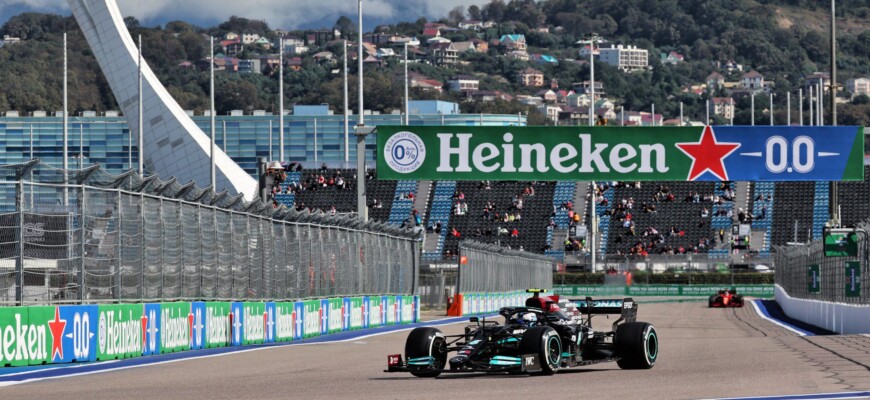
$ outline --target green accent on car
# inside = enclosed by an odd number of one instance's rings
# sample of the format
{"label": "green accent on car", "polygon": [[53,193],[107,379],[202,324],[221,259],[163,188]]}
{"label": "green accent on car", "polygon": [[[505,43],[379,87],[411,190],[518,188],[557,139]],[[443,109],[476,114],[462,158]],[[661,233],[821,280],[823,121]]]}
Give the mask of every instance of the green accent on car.
{"label": "green accent on car", "polygon": [[490,360],[489,365],[498,365],[502,366],[513,365],[521,365],[521,358],[517,357],[503,356],[495,356]]}
{"label": "green accent on car", "polygon": [[[548,358],[551,364],[558,364],[561,357],[561,342],[558,336],[550,336],[547,343],[548,353]],[[550,342],[555,342],[558,348],[558,350],[554,352],[550,351]],[[558,358],[553,358],[554,354]]]}
{"label": "green accent on car", "polygon": [[648,356],[650,360],[655,360],[657,356],[657,346],[658,348],[657,336],[654,330],[651,329],[648,335],[647,342],[648,340],[647,349]]}
{"label": "green accent on car", "polygon": [[435,358],[430,356],[425,356],[427,357],[421,357],[408,359],[408,365],[421,366],[430,365],[434,364]]}
{"label": "green accent on car", "polygon": [[510,337],[508,338],[502,339],[496,342],[498,344],[511,343],[515,342],[519,342],[520,341],[516,338]]}

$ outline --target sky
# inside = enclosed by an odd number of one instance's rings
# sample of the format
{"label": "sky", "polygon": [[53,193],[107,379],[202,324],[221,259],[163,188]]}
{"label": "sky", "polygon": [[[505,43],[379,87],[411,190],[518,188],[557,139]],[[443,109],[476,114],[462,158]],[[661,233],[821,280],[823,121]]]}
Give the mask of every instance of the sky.
{"label": "sky", "polygon": [[[349,0],[147,0],[117,0],[123,16],[134,16],[145,26],[161,25],[174,20],[182,20],[203,27],[213,26],[234,16],[257,20],[265,20],[271,28],[295,29],[331,27],[342,14],[356,21],[358,1]],[[364,26],[367,31],[376,24],[414,21],[422,16],[432,19],[445,17],[450,10],[459,5],[466,7],[472,4],[482,5],[489,0],[363,0]],[[0,0],[0,25],[16,14],[31,11],[70,15],[67,0]]]}

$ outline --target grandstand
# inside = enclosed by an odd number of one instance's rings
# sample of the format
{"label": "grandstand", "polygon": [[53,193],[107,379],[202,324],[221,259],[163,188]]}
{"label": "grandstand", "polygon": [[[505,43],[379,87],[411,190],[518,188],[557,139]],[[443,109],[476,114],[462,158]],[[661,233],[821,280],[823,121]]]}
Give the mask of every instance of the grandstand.
{"label": "grandstand", "polygon": [[[415,209],[428,233],[423,248],[423,261],[437,261],[457,255],[459,240],[470,239],[550,255],[562,260],[566,253],[588,254],[588,248],[566,249],[565,241],[574,222],[573,211],[578,210],[579,225],[588,223],[592,198],[597,201],[596,212],[600,219],[599,254],[610,255],[704,254],[711,259],[729,260],[733,256],[730,246],[731,226],[741,220],[751,225],[753,234],[750,253],[754,257],[769,258],[772,246],[818,239],[828,216],[829,183],[825,182],[565,182],[391,181],[377,179],[374,169],[366,172],[370,219],[396,225],[411,224]],[[273,200],[290,207],[351,213],[356,209],[356,170],[321,168],[290,172]],[[870,167],[865,167],[865,181],[839,183],[843,226],[850,226],[870,216]],[[345,180],[343,189],[334,182],[339,175]],[[517,210],[515,201],[522,197],[522,210]],[[505,214],[514,216],[514,221],[505,221]]]}

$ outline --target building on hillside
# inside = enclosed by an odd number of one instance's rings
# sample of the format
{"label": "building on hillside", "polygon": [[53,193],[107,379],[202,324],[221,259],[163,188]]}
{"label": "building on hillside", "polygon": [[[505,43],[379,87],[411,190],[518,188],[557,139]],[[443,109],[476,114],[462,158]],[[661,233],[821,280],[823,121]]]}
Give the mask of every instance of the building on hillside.
{"label": "building on hillside", "polygon": [[479,79],[471,76],[465,75],[460,75],[447,81],[448,86],[450,91],[452,91],[464,93],[475,92],[479,90]]}
{"label": "building on hillside", "polygon": [[477,52],[484,53],[488,52],[489,48],[489,44],[487,41],[477,38],[473,38],[475,39],[471,39],[471,41],[475,46]]}
{"label": "building on hillside", "polygon": [[593,47],[589,45],[583,45],[579,50],[578,55],[580,59],[588,60],[591,50],[593,57],[597,57],[600,56],[600,46]]}
{"label": "building on hillside", "polygon": [[638,48],[635,46],[613,45],[610,48],[599,48],[600,55],[599,56],[600,61],[616,67],[621,70],[628,72],[647,69],[649,64],[648,50]]}
{"label": "building on hillside", "polygon": [[513,34],[509,35],[503,35],[499,40],[500,45],[509,51],[513,50],[517,50],[526,51],[527,47],[526,40],[525,36],[521,34]]}
{"label": "building on hillside", "polygon": [[316,53],[311,57],[319,64],[328,64],[330,65],[336,63],[336,59],[335,55],[331,52],[327,51],[324,51]]}
{"label": "building on hillside", "polygon": [[822,85],[825,92],[827,92],[831,89],[829,87],[831,82],[830,78],[830,74],[826,72],[816,72],[808,76],[804,77],[804,87],[806,88],[812,86]]}
{"label": "building on hillside", "polygon": [[255,41],[254,44],[257,45],[262,46],[264,50],[269,50],[273,47],[271,43],[268,39],[264,37],[261,37]]}
{"label": "building on hillside", "polygon": [[238,38],[234,39],[226,40],[220,42],[225,55],[232,57],[237,55],[243,51],[244,47],[240,40]]}
{"label": "building on hillside", "polygon": [[589,107],[590,99],[588,95],[583,93],[575,93],[569,95],[565,98],[565,102],[567,106],[574,107]]}
{"label": "building on hillside", "polygon": [[507,53],[506,56],[507,58],[512,59],[523,61],[529,61],[529,55],[526,51],[522,50],[515,50]]}
{"label": "building on hillside", "polygon": [[[591,82],[588,80],[572,84],[572,88],[575,93],[582,94],[591,94]],[[598,79],[595,83],[595,97],[606,96],[605,88],[603,83]]]}
{"label": "building on hillside", "polygon": [[458,53],[473,52],[478,52],[475,44],[471,41],[466,41],[462,42],[454,42],[454,47]]}
{"label": "building on hillside", "polygon": [[429,51],[428,56],[430,61],[433,65],[440,66],[454,64],[458,61],[458,53],[452,43],[437,43],[429,46],[428,51]]}
{"label": "building on hillside", "polygon": [[489,102],[497,100],[510,101],[514,99],[512,95],[496,90],[494,91],[482,91],[472,92],[470,95],[472,99],[484,102]]}
{"label": "building on hillside", "polygon": [[310,31],[306,32],[306,37],[309,44],[313,43],[317,46],[322,46],[328,43],[337,39],[341,39],[341,32],[335,29],[331,30],[327,29],[325,30],[320,30]]}
{"label": "building on hillside", "polygon": [[17,44],[21,41],[19,37],[15,37],[8,35],[4,35],[2,41],[0,41],[2,44],[0,47],[2,47],[2,45],[13,45]]}
{"label": "building on hillside", "polygon": [[424,77],[420,78],[413,78],[409,77],[410,80],[409,85],[412,88],[418,88],[424,91],[430,91],[439,93],[443,93],[443,84],[442,82]]}
{"label": "building on hillside", "polygon": [[727,97],[715,97],[711,99],[711,114],[719,116],[727,120],[729,120],[733,117],[734,113],[734,102],[733,98]]}
{"label": "building on hillside", "polygon": [[745,90],[754,91],[759,91],[764,89],[764,82],[763,75],[756,71],[752,70],[742,75],[740,79],[740,87]]}
{"label": "building on hillside", "polygon": [[277,73],[279,64],[279,59],[278,55],[264,55],[259,57],[260,61],[261,73],[265,73],[270,74]]}
{"label": "building on hillside", "polygon": [[847,80],[845,86],[845,90],[851,94],[851,98],[853,99],[857,96],[862,95],[870,96],[870,79],[866,78],[855,78]]}
{"label": "building on hillside", "polygon": [[243,33],[241,36],[241,40],[243,44],[251,44],[255,43],[259,38],[260,40],[260,35],[256,33]]}
{"label": "building on hillside", "polygon": [[661,64],[667,64],[676,65],[684,61],[684,56],[678,53],[671,51],[673,52],[667,53],[660,53],[660,60]]}
{"label": "building on hillside", "polygon": [[544,85],[544,74],[540,71],[536,70],[532,68],[527,68],[520,71],[517,76],[517,82],[525,86],[539,87]]}
{"label": "building on hillside", "polygon": [[285,67],[286,67],[294,71],[300,71],[302,68],[302,58],[300,57],[292,57],[290,58],[285,58]]}
{"label": "building on hillside", "polygon": [[706,85],[709,91],[712,92],[718,91],[719,89],[724,88],[725,81],[725,77],[719,73],[714,71],[705,79]]}
{"label": "building on hillside", "polygon": [[535,94],[535,95],[542,98],[545,102],[550,103],[554,103],[556,102],[558,97],[556,93],[556,92],[551,89],[543,89],[539,91]]}
{"label": "building on hillside", "polygon": [[288,46],[285,46],[286,52],[284,53],[292,56],[303,55],[307,53],[310,49],[308,46],[304,45],[292,45]]}
{"label": "building on hillside", "polygon": [[[737,63],[732,60],[727,61],[724,65],[720,65],[721,68],[723,68],[730,73],[735,72],[742,72],[743,70],[743,65]],[[722,63],[718,63],[716,64],[720,64]]]}
{"label": "building on hillside", "polygon": [[233,32],[229,32],[224,35],[224,40],[230,40],[230,41],[239,39],[239,35],[237,33]]}
{"label": "building on hillside", "polygon": [[483,22],[476,20],[465,20],[467,21],[462,21],[458,23],[458,28],[464,30],[472,30],[476,32],[483,29]]}
{"label": "building on hillside", "polygon": [[261,63],[259,59],[246,59],[242,60],[238,60],[238,66],[237,73],[252,73],[261,74],[261,66],[260,68]]}
{"label": "building on hillside", "polygon": [[562,112],[561,107],[555,105],[547,104],[542,105],[537,108],[541,112],[546,115],[549,120],[553,121],[554,124],[558,124],[560,114],[561,110]]}
{"label": "building on hillside", "polygon": [[[286,49],[292,46],[304,46],[306,45],[304,40],[297,37],[289,36],[285,36],[283,39],[283,44],[285,48],[285,54],[288,50]],[[276,39],[274,43],[274,47],[278,48],[280,40]]]}

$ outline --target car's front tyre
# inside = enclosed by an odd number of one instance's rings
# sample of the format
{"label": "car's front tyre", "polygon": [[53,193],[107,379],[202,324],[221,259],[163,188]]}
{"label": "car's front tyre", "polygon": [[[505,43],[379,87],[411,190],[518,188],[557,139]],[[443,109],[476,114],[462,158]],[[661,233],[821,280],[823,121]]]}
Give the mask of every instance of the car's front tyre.
{"label": "car's front tyre", "polygon": [[519,354],[537,354],[539,358],[542,371],[536,373],[542,375],[553,375],[558,369],[561,363],[562,355],[562,343],[558,333],[552,328],[548,326],[530,327],[524,332],[519,345]]}
{"label": "car's front tyre", "polygon": [[422,377],[433,378],[439,375],[446,364],[447,358],[447,351],[446,340],[443,334],[439,329],[430,327],[418,327],[411,331],[406,339],[405,354],[407,360],[418,359],[424,357],[432,357],[434,360],[431,365],[431,370],[412,371],[411,374],[417,377]]}

